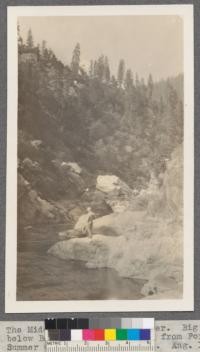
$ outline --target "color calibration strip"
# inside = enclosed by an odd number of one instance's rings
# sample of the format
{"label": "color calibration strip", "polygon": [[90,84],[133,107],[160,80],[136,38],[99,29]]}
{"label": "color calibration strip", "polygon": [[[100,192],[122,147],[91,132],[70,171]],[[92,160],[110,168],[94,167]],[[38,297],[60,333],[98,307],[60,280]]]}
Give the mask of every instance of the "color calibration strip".
{"label": "color calibration strip", "polygon": [[112,329],[88,329],[64,330],[62,329],[48,330],[48,334],[46,336],[46,340],[51,341],[121,341],[125,340],[134,341],[151,341],[151,329]]}
{"label": "color calibration strip", "polygon": [[125,318],[97,319],[82,319],[49,319],[45,321],[45,336],[47,341],[150,341],[152,336],[152,330],[154,330],[154,319],[149,318],[139,319]]}

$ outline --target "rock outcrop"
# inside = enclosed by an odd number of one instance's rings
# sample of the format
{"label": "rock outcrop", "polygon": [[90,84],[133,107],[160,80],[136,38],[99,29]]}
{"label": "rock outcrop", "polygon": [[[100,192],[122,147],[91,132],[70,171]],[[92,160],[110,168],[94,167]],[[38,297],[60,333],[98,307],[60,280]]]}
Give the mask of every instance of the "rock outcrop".
{"label": "rock outcrop", "polygon": [[151,191],[147,192],[147,205],[144,211],[133,211],[130,207],[119,213],[115,212],[111,214],[101,217],[95,220],[93,226],[93,235],[92,239],[87,237],[83,238],[72,238],[68,240],[56,243],[53,247],[49,249],[49,253],[63,259],[67,259],[80,260],[85,262],[86,267],[91,268],[101,268],[103,267],[114,268],[121,277],[145,279],[148,280],[142,289],[142,295],[153,297],[166,294],[166,298],[174,298],[181,297],[182,292],[183,272],[183,238],[182,215],[183,204],[182,203],[182,174],[181,170],[182,160],[181,148],[173,154],[173,160],[169,162],[164,176],[162,185],[155,185],[154,192],[151,184]]}
{"label": "rock outcrop", "polygon": [[[105,267],[114,268],[122,277],[146,279],[148,281],[145,287],[143,288],[142,293],[146,295],[156,294],[174,288],[173,292],[175,294],[182,281],[182,235],[178,226],[169,223],[165,224],[161,221],[157,221],[153,219],[148,219],[144,213],[135,214],[127,211],[122,214],[112,214],[97,220],[94,225],[95,233],[99,227],[105,235],[95,234],[92,239],[86,238],[74,238],[69,240],[56,243],[49,251],[49,253],[63,259],[83,260],[87,268]],[[109,235],[112,234],[115,238]]]}
{"label": "rock outcrop", "polygon": [[108,204],[113,211],[119,213],[124,211],[129,207],[133,193],[133,192],[128,185],[124,182],[120,180],[120,178],[114,175],[101,175],[97,177],[96,188],[98,190],[104,193],[106,203]]}

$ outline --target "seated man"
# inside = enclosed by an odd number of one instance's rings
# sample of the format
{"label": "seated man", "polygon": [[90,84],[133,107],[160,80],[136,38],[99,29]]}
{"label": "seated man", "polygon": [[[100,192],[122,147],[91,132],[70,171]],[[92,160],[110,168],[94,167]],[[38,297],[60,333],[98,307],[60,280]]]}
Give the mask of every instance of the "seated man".
{"label": "seated man", "polygon": [[87,209],[87,213],[81,216],[80,217],[74,228],[74,230],[80,231],[82,235],[86,235],[90,238],[92,238],[93,221],[95,217],[95,215],[92,211],[90,207],[88,208]]}

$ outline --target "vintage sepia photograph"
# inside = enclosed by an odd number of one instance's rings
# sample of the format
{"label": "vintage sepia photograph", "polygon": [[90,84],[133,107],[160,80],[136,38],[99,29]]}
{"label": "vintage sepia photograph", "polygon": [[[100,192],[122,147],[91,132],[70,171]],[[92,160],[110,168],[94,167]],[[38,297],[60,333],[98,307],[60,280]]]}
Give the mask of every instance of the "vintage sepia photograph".
{"label": "vintage sepia photograph", "polygon": [[[57,11],[35,9],[10,9],[10,24],[14,13],[15,19],[10,28],[10,38],[17,37],[9,53],[15,52],[16,60],[10,55],[7,70],[15,62],[8,79],[8,86],[14,84],[15,93],[8,102],[8,140],[7,209],[7,248],[6,269],[7,291],[7,311],[16,311],[17,303],[20,311],[59,311],[58,303],[64,301],[69,309],[92,310],[105,310],[125,310],[154,310],[167,310],[192,309],[193,301],[193,118],[193,73],[192,50],[186,56],[185,45],[192,45],[192,6],[143,6],[101,7],[101,12],[95,7],[74,8],[56,7]],[[11,218],[9,208],[16,214]]]}

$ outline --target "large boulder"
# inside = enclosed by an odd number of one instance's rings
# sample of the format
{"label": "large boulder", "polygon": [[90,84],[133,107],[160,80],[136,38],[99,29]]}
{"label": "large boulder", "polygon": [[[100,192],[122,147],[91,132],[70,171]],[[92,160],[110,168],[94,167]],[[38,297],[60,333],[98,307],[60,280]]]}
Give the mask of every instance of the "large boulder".
{"label": "large boulder", "polygon": [[101,175],[97,176],[96,189],[102,192],[105,196],[105,200],[108,205],[112,210],[113,212],[117,212],[119,213],[125,211],[129,206],[131,202],[132,196],[133,198],[133,193],[132,191],[126,183],[120,180],[121,179],[114,175]]}
{"label": "large boulder", "polygon": [[107,236],[119,236],[124,235],[122,236],[128,237],[134,235],[137,226],[135,225],[139,223],[139,222],[143,222],[144,218],[144,213],[142,212],[136,212],[134,213],[128,210],[122,213],[114,213],[95,219],[93,223],[93,233],[100,233]]}
{"label": "large boulder", "polygon": [[85,262],[86,267],[91,268],[99,268],[106,267],[115,269],[121,277],[145,279],[148,281],[142,292],[151,296],[153,288],[155,293],[176,289],[182,280],[182,235],[180,231],[179,226],[173,223],[164,223],[161,220],[147,217],[145,213],[135,213],[128,211],[120,214],[111,214],[94,221],[94,231],[95,233],[91,239],[87,237],[83,238],[73,238],[65,241],[59,242],[49,249],[49,253],[62,259],[66,259],[80,260]]}
{"label": "large boulder", "polygon": [[101,191],[105,193],[116,192],[120,191],[127,192],[129,193],[130,189],[127,185],[116,176],[114,175],[99,175],[97,178],[96,188]]}
{"label": "large boulder", "polygon": [[112,238],[101,235],[96,235],[91,239],[87,237],[85,238],[74,238],[67,241],[59,242],[49,249],[48,253],[55,255],[62,259],[68,259],[77,260],[85,261],[89,265],[97,267],[107,267],[110,254],[110,249],[112,245]]}

